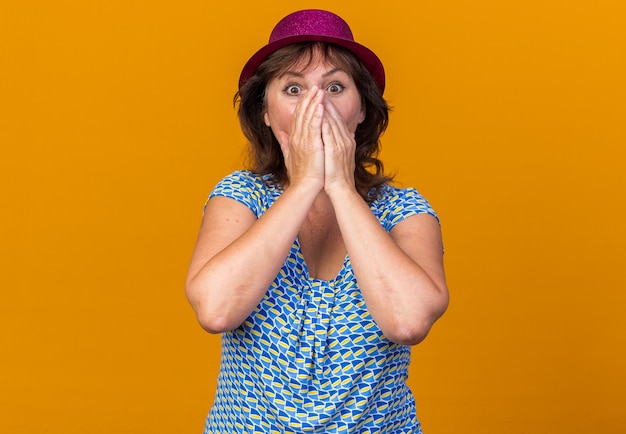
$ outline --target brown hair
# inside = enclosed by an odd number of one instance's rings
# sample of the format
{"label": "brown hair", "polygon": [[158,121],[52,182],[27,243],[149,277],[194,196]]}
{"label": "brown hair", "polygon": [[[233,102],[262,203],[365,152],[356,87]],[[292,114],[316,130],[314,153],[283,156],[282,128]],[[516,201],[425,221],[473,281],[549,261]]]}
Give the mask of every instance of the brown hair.
{"label": "brown hair", "polygon": [[355,182],[357,190],[368,203],[376,198],[379,188],[385,183],[391,181],[393,177],[385,174],[383,164],[377,157],[380,149],[380,137],[387,128],[390,109],[369,72],[364,66],[349,50],[333,44],[320,42],[304,42],[286,46],[271,54],[258,68],[253,76],[244,83],[234,97],[234,103],[238,108],[238,115],[243,133],[250,142],[250,171],[261,175],[272,174],[272,181],[280,184],[288,180],[288,176],[280,146],[271,129],[266,126],[263,116],[265,105],[265,93],[267,85],[271,80],[295,65],[302,63],[305,70],[317,56],[343,69],[352,76],[361,97],[365,110],[365,119],[357,128],[355,134],[356,147],[355,156]]}

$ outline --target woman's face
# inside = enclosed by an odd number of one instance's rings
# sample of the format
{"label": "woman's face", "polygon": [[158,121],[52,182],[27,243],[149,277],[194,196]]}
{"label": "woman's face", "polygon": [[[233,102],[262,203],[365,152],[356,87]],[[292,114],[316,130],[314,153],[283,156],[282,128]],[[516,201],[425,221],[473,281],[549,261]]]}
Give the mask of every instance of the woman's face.
{"label": "woman's face", "polygon": [[334,66],[316,54],[310,64],[306,66],[301,62],[269,82],[266,90],[264,119],[266,126],[271,127],[276,138],[281,136],[277,133],[281,131],[290,134],[293,113],[300,99],[314,86],[326,91],[325,104],[333,104],[339,112],[349,131],[354,134],[358,125],[365,119],[365,110],[361,102],[361,97],[351,75],[342,69]]}

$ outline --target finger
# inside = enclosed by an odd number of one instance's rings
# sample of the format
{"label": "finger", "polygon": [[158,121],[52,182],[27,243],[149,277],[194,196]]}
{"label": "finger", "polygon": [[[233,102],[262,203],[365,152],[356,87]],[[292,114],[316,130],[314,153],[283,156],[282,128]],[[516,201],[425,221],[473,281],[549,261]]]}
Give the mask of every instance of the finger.
{"label": "finger", "polygon": [[337,120],[330,114],[326,113],[324,117],[322,128],[322,136],[325,147],[337,147],[337,143],[340,137],[337,124]]}
{"label": "finger", "polygon": [[322,137],[325,149],[327,147],[334,146],[335,142],[336,142],[335,135],[333,132],[333,127],[331,123],[332,121],[331,116],[325,114],[322,124]]}
{"label": "finger", "polygon": [[332,117],[333,118],[337,120],[341,120],[341,115],[336,107],[333,103],[332,101],[328,100],[329,101],[325,101],[325,105],[329,113]]}
{"label": "finger", "polygon": [[320,134],[321,123],[322,121],[325,108],[323,104],[324,96],[324,92],[314,87],[312,92],[312,97],[308,102],[306,109],[303,115],[302,123],[302,127],[307,129],[309,134],[311,133],[316,134]]}
{"label": "finger", "polygon": [[334,104],[330,101],[325,101],[324,103],[327,110],[330,116],[331,124],[335,126],[337,131],[341,132],[341,135],[349,138],[353,137],[349,130],[340,113]]}
{"label": "finger", "polygon": [[332,139],[334,145],[339,146],[350,142],[350,136],[347,127],[343,121],[341,115],[335,106],[329,100],[324,103],[326,110],[326,118],[328,125],[328,139]]}
{"label": "finger", "polygon": [[313,109],[315,105],[314,101],[317,96],[319,89],[317,86],[313,86],[298,102],[295,108],[292,119],[292,131],[297,131],[308,121],[306,120],[311,118],[311,111],[313,106]]}

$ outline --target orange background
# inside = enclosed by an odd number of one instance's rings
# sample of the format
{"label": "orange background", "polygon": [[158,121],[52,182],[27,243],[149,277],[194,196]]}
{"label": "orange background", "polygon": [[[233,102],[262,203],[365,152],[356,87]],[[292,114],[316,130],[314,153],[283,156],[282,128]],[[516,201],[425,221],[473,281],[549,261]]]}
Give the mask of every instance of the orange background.
{"label": "orange background", "polygon": [[626,3],[621,0],[574,1],[538,0],[506,2],[501,0],[385,2],[322,1],[214,2],[193,0],[13,1],[0,4],[0,182],[1,186],[0,429],[2,433],[124,434],[200,433],[213,396],[220,340],[201,331],[184,296],[183,285],[205,198],[217,180],[240,165],[244,144],[231,103],[241,65],[263,43],[277,20],[298,7],[326,7],[347,18],[358,40],[377,52],[387,66],[387,98],[394,107],[382,157],[404,185],[414,185],[430,199],[443,221],[447,273],[452,296],[450,308],[426,341],[415,348],[409,381],[417,397],[419,415],[427,434],[626,433],[625,199]]}

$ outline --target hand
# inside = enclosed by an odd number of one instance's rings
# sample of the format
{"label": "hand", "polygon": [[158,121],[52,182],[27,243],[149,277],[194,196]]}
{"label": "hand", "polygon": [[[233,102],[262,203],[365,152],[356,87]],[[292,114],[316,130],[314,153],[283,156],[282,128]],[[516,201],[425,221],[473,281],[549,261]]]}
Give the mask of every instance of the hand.
{"label": "hand", "polygon": [[336,107],[329,101],[324,101],[325,111],[322,126],[322,138],[324,146],[324,189],[328,192],[337,187],[342,187],[355,188],[354,174],[355,170],[355,156],[356,142],[353,134],[349,130]]}
{"label": "hand", "polygon": [[296,106],[292,118],[290,135],[284,131],[278,131],[278,138],[284,158],[290,185],[306,182],[310,182],[321,190],[324,184],[324,146],[322,140],[322,126],[324,115],[324,91],[314,86],[302,97]]}

